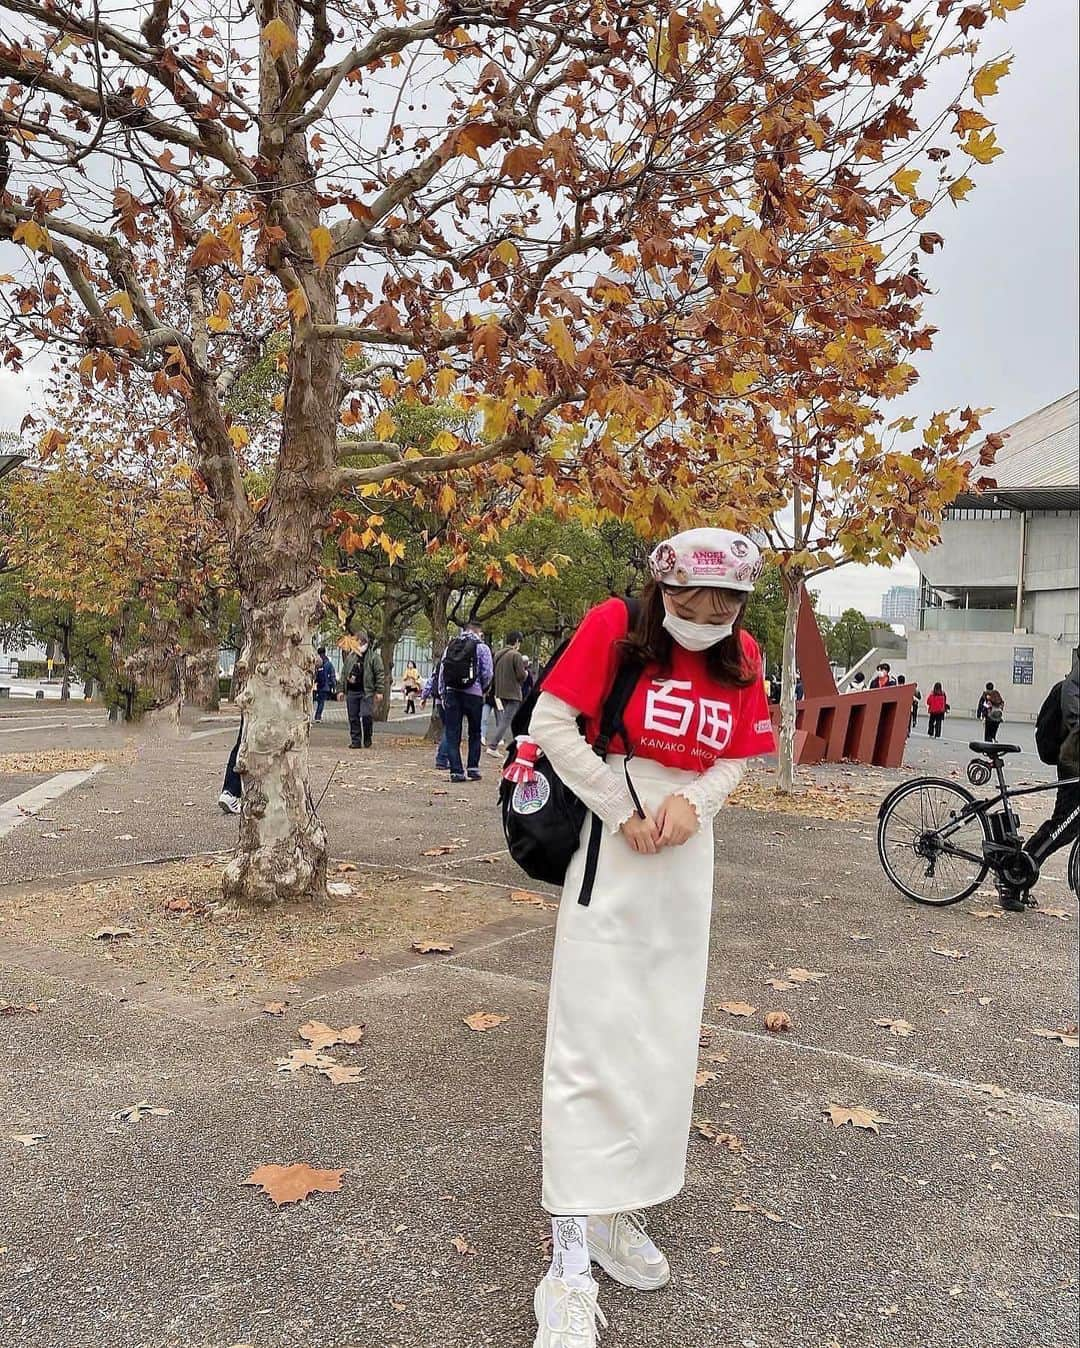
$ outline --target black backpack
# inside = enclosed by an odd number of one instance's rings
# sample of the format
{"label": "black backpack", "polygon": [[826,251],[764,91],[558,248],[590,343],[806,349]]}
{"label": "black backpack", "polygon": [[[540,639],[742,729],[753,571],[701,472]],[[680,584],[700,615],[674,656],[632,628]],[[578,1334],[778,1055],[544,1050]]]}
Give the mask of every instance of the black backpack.
{"label": "black backpack", "polygon": [[477,680],[477,655],[478,641],[471,637],[462,635],[453,639],[449,644],[443,657],[442,666],[445,687],[462,691],[471,687]]}
{"label": "black backpack", "polygon": [[1062,710],[1062,692],[1065,680],[1060,680],[1048,693],[1038,713],[1035,732],[1035,742],[1039,758],[1045,763],[1055,765],[1059,762],[1060,752],[1066,734]]}
{"label": "black backpack", "polygon": [[[533,781],[516,783],[504,778],[500,779],[499,800],[503,829],[511,857],[531,879],[562,885],[571,859],[579,847],[588,808],[562,781],[545,755],[540,754],[535,761]],[[634,753],[623,723],[623,713],[643,671],[639,664],[623,662],[617,670],[613,685],[601,709],[599,734],[592,750],[605,759],[612,739],[619,733],[626,748],[626,763]],[[511,722],[515,740],[506,759],[507,767],[517,758],[517,737],[528,734],[533,709],[546,677],[570,643],[562,643],[537,679],[536,685]],[[594,814],[589,837],[585,870],[578,902],[588,906],[596,873],[603,828],[602,821]],[[628,788],[640,818],[645,816],[624,763]],[[630,626],[636,617],[637,601],[625,600]],[[584,718],[579,718],[579,727],[584,731]]]}

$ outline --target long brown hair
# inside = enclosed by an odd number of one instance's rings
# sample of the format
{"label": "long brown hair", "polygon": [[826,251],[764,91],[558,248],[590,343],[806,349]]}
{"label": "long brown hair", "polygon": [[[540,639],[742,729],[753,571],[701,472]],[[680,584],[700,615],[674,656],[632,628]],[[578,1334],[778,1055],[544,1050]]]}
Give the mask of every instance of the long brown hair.
{"label": "long brown hair", "polygon": [[[663,624],[666,613],[661,584],[651,579],[646,585],[638,602],[638,610],[625,639],[618,643],[620,654],[625,658],[647,665],[655,665],[662,674],[671,670],[674,640]],[[732,633],[704,653],[708,675],[718,683],[739,688],[749,686],[757,676],[744,657],[741,638],[745,599],[735,620]]]}

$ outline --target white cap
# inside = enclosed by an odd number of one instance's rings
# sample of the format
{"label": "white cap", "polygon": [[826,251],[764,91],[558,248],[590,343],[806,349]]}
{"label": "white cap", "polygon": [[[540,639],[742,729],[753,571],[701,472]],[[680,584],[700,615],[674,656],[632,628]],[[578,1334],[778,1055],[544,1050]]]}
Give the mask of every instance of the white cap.
{"label": "white cap", "polygon": [[764,560],[758,546],[745,535],[730,530],[706,527],[687,530],[658,545],[649,557],[650,571],[655,579],[665,586],[678,587],[709,586],[751,592],[763,569]]}

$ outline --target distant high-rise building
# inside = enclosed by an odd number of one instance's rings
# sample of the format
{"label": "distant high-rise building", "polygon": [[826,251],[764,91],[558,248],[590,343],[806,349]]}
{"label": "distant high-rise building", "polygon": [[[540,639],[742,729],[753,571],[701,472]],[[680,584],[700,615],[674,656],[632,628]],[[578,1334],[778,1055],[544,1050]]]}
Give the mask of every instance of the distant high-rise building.
{"label": "distant high-rise building", "polygon": [[893,586],[884,595],[882,603],[882,618],[886,623],[910,626],[915,626],[918,612],[918,588],[914,586]]}

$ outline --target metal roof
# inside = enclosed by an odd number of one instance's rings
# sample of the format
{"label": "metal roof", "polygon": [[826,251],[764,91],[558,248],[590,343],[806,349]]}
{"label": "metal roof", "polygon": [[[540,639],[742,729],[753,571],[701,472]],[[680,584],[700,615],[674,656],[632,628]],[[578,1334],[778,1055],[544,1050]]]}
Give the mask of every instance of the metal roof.
{"label": "metal roof", "polygon": [[0,454],[0,478],[17,468],[24,460],[25,456],[21,454]]}
{"label": "metal roof", "polygon": [[[1044,509],[1080,510],[1080,439],[1077,434],[1080,417],[1080,392],[1074,391],[1022,419],[1002,432],[1005,442],[992,465],[975,469],[974,477],[982,475],[996,480],[996,487],[980,492],[967,492],[956,499],[957,507],[997,507],[1021,510]],[[968,456],[978,466],[979,446]]]}

